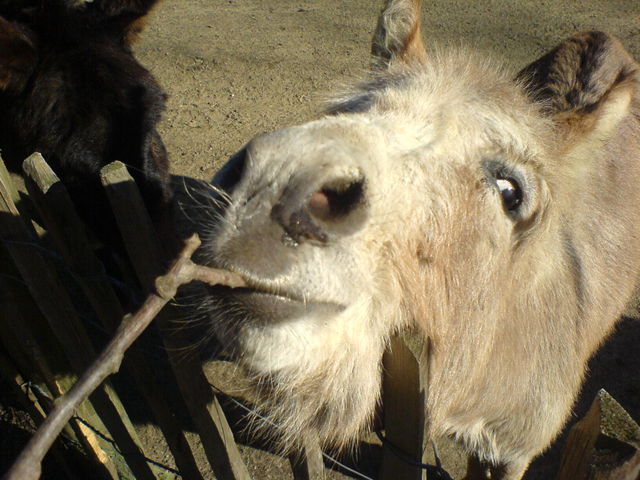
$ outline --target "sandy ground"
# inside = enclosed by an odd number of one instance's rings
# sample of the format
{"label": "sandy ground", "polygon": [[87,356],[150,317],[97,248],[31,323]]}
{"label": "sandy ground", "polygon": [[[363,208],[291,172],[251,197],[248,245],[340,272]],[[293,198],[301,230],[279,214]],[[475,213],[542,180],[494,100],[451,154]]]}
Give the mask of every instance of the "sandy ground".
{"label": "sandy ground", "polygon": [[[170,154],[173,173],[209,180],[221,164],[255,134],[312,119],[320,112],[324,98],[345,84],[362,77],[368,64],[369,43],[381,2],[372,0],[164,0],[150,17],[147,28],[136,47],[137,56],[157,77],[170,97],[161,130]],[[618,35],[636,58],[640,58],[640,4],[637,0],[501,1],[430,0],[425,11],[425,35],[429,41],[447,45],[466,44],[504,59],[514,72],[552,47],[564,37],[581,30],[598,29]],[[572,421],[582,415],[598,388],[606,387],[636,419],[640,419],[640,393],[638,385],[640,330],[637,320],[629,319],[623,322],[615,335],[592,364],[592,372]],[[287,461],[259,449],[241,446],[251,473],[256,480],[292,478]],[[557,468],[557,447],[533,465],[526,477],[530,480],[550,479]],[[366,444],[356,468],[372,477],[379,452],[375,446]],[[170,463],[169,457],[152,425],[143,428],[156,459]],[[211,370],[218,384],[233,388],[227,369],[218,366]],[[460,474],[461,463],[452,450],[445,449],[446,464],[456,475]],[[349,478],[331,471],[327,478]]]}
{"label": "sandy ground", "polygon": [[[136,47],[137,56],[157,77],[170,97],[161,130],[169,151],[174,173],[209,180],[221,164],[255,134],[312,119],[318,114],[326,97],[343,85],[363,76],[368,64],[369,43],[381,1],[297,0],[164,0],[150,17],[147,28]],[[465,44],[503,59],[515,72],[575,31],[595,29],[607,31],[620,37],[635,57],[640,59],[640,4],[637,0],[513,1],[454,1],[436,0],[425,6],[425,35],[430,42],[447,45]],[[640,329],[637,320],[629,319],[623,322],[615,335],[592,364],[592,372],[572,421],[583,414],[598,388],[606,387],[636,419],[640,418],[640,393],[638,387]],[[291,479],[287,462],[261,450],[242,446],[243,452],[255,479]],[[532,466],[526,477],[530,480],[550,479],[557,468],[558,446]],[[373,477],[378,450],[369,444],[363,452],[357,468]],[[460,475],[461,463],[454,452],[445,448],[446,463],[456,475]],[[232,388],[224,368],[213,368],[219,382]],[[328,478],[347,478],[332,471]]]}

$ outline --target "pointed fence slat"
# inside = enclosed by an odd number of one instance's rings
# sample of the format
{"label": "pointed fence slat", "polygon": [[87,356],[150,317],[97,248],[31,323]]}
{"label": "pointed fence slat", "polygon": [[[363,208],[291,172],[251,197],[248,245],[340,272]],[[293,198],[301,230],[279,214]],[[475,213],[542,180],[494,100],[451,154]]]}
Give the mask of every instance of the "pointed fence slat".
{"label": "pointed fence slat", "polygon": [[[32,200],[35,204],[53,238],[57,248],[70,268],[76,273],[76,279],[104,327],[111,333],[115,332],[116,327],[125,314],[116,295],[106,277],[101,263],[96,257],[87,237],[84,226],[77,214],[65,187],[39,154],[34,154],[25,160],[23,167],[26,177],[26,184]],[[170,410],[165,400],[157,393],[163,390],[147,360],[135,345],[127,353],[124,359],[124,367],[134,378],[138,387],[149,405],[173,455],[179,470],[184,478],[196,480],[203,478],[198,468],[184,431],[180,427],[177,420]]]}
{"label": "pointed fence slat", "polygon": [[[85,331],[74,310],[73,304],[54,271],[40,253],[34,246],[34,239],[20,217],[14,202],[9,183],[0,177],[0,214],[2,218],[0,225],[0,237],[4,241],[5,247],[25,282],[35,302],[46,318],[52,330],[63,347],[71,365],[77,375],[81,373],[96,355]],[[91,398],[104,424],[125,454],[125,461],[139,480],[151,480],[157,478],[145,458],[144,451],[131,422],[115,392],[109,385],[105,384],[104,388],[97,390]]]}
{"label": "pointed fence slat", "polygon": [[25,182],[30,196],[45,224],[48,233],[52,238],[57,251],[61,254],[103,325],[113,332],[122,317],[125,313],[120,306],[120,302],[107,278],[102,264],[95,255],[83,224],[78,215],[65,187],[40,155],[36,153],[27,158],[23,163],[23,170],[25,174]]}
{"label": "pointed fence slat", "polygon": [[[207,381],[200,362],[196,361],[195,356],[176,355],[190,344],[179,330],[168,332],[167,310],[158,318],[163,334],[163,338],[180,389],[192,419],[201,437],[207,458],[217,477],[226,480],[250,480],[249,473],[241,457],[230,428],[220,406]],[[115,162],[101,169],[101,179],[117,220],[127,251],[142,285],[150,290],[162,266],[162,249],[136,185],[122,162]]]}
{"label": "pointed fence slat", "polygon": [[11,179],[11,176],[4,162],[0,155],[0,181],[2,184],[4,192],[3,195],[6,195],[8,200],[11,200],[17,207],[21,215],[22,215],[25,210],[22,206],[20,196]]}
{"label": "pointed fence slat", "polygon": [[[426,391],[425,376],[421,373],[421,369],[426,369],[426,362],[427,354],[422,356],[424,360],[423,365],[418,361],[401,336],[393,336],[383,359],[384,370],[383,387],[383,408],[385,437],[387,441],[397,447],[411,459],[415,462],[422,462],[425,430],[425,399]],[[383,452],[382,480],[422,480],[424,473],[422,469],[403,460],[385,444]],[[422,348],[428,348],[427,344]]]}

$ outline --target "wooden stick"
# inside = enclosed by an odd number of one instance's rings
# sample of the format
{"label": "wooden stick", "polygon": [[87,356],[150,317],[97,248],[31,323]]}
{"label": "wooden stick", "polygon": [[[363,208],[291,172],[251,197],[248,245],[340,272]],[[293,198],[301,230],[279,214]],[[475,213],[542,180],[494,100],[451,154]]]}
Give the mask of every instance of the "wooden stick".
{"label": "wooden stick", "polygon": [[[98,358],[68,393],[56,401],[56,406],[19,456],[9,471],[3,476],[3,480],[37,480],[41,473],[41,461],[64,426],[73,415],[79,404],[85,399],[110,375],[118,371],[124,354],[129,347],[140,335],[164,306],[175,294],[179,286],[193,280],[193,273],[202,270],[195,267],[190,258],[201,242],[195,234],[187,242],[185,247],[166,275],[160,277],[159,282],[162,286],[162,293],[158,292],[150,295],[135,315],[126,317],[118,329],[114,337]],[[227,272],[224,276],[232,279],[234,285],[243,285],[243,279]],[[218,284],[215,274],[208,275],[211,284]]]}
{"label": "wooden stick", "polygon": [[[63,367],[60,356],[51,353],[58,351],[59,345],[43,345],[34,335],[34,329],[46,330],[46,321],[39,317],[39,311],[30,309],[26,315],[18,309],[17,297],[13,296],[15,288],[0,277],[0,303],[5,308],[0,318],[0,328],[2,332],[2,342],[10,357],[15,361],[20,360],[19,366],[27,372],[30,380],[41,380],[45,383],[39,386],[47,389],[51,399],[47,407],[50,412],[52,399],[62,395],[72,387],[75,376],[70,373],[54,375],[54,371],[59,372],[68,371],[69,366]],[[90,430],[82,428],[82,424],[73,418],[64,431],[68,437],[80,443],[86,455],[99,465],[104,466],[104,470],[96,466],[95,473],[96,479],[118,479],[116,466],[101,444],[101,440]],[[85,401],[78,407],[78,415],[96,425],[102,431],[107,431],[89,400]],[[38,417],[31,417],[39,424]]]}
{"label": "wooden stick", "polygon": [[[85,226],[80,219],[65,187],[45,161],[40,154],[33,154],[23,162],[25,181],[31,199],[38,210],[58,250],[71,270],[76,274],[75,278],[108,334],[113,334],[125,313],[118,298],[104,272],[104,267],[98,259],[90,245]],[[199,480],[203,479],[184,431],[167,403],[157,392],[162,390],[162,386],[154,373],[154,369],[141,350],[134,345],[129,351],[124,361],[124,369],[131,375],[151,410],[175,460],[176,466],[184,478]]]}
{"label": "wooden stick", "polygon": [[[49,261],[37,247],[30,225],[29,217],[22,218],[13,200],[10,184],[0,179],[0,213],[2,217],[0,224],[0,236],[9,255],[27,286],[29,292],[35,303],[46,319],[52,333],[63,348],[64,357],[68,360],[73,374],[78,376],[87,369],[97,355],[68,291],[63,286],[58,274]],[[155,480],[158,467],[146,461],[143,446],[134,427],[115,390],[109,383],[105,382],[92,396],[91,401],[101,421],[93,424],[117,443],[120,450],[107,449],[120,456],[131,470],[138,480]],[[119,452],[127,452],[126,456]],[[106,428],[102,431],[101,424]]]}
{"label": "wooden stick", "polygon": [[[202,363],[196,355],[183,356],[177,354],[192,344],[192,340],[188,338],[182,329],[170,328],[170,305],[160,315],[157,321],[172,369],[191,418],[200,436],[207,459],[217,477],[230,480],[247,480],[251,478],[234,439],[233,434],[216,397],[212,392],[204,373]],[[170,297],[175,294],[173,287],[165,284],[163,280],[155,280],[163,258],[163,249],[145,207],[136,185],[122,162],[114,162],[102,168],[100,175],[115,216],[131,262],[140,282],[144,288],[152,287]],[[209,273],[205,268],[193,265],[189,274],[206,282]],[[235,277],[222,278],[229,286],[241,287],[242,279]],[[213,273],[216,277],[224,272]]]}

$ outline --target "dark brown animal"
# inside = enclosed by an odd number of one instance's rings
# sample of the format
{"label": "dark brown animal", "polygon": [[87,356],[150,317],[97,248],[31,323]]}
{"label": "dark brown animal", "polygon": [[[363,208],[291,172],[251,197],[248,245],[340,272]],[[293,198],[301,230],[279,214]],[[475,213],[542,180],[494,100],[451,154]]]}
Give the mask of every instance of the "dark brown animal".
{"label": "dark brown animal", "polygon": [[156,80],[135,58],[131,49],[131,39],[141,28],[141,22],[157,0],[134,0],[81,2],[68,0],[28,1],[0,0],[0,147],[9,167],[17,170],[25,157],[34,151],[40,152],[66,184],[82,215],[103,238],[112,236],[110,216],[97,174],[102,166],[117,159],[126,163],[141,189],[147,204],[153,212],[158,212],[171,198],[166,150],[156,129],[166,97]]}

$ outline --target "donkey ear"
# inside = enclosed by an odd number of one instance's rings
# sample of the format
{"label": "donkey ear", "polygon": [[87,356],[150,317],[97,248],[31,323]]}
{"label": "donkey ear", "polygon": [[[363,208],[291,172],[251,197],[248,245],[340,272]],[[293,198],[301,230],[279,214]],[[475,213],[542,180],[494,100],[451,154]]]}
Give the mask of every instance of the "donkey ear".
{"label": "donkey ear", "polygon": [[14,93],[18,93],[23,90],[36,64],[37,59],[37,55],[34,43],[34,34],[29,30],[21,25],[8,21],[0,16],[0,91],[4,91]]}
{"label": "donkey ear", "polygon": [[528,93],[535,101],[541,102],[543,111],[556,119],[562,134],[580,142],[580,138],[591,137],[606,141],[614,132],[620,121],[628,115],[634,98],[638,96],[640,77],[640,67],[627,52],[619,40],[612,36],[601,32],[585,32],[569,38],[550,52],[522,70],[516,78],[523,82]]}
{"label": "donkey ear", "polygon": [[146,16],[150,11],[158,2],[158,0],[97,0],[87,4],[91,7],[100,9],[104,15],[108,17],[111,22],[119,26],[125,34],[126,41],[130,44],[136,39],[138,34],[144,29],[144,20]]}
{"label": "donkey ear", "polygon": [[421,0],[386,0],[385,6],[380,14],[372,42],[372,65],[375,70],[386,70],[394,61],[400,61],[407,64],[416,63],[424,63],[427,57],[421,34]]}

